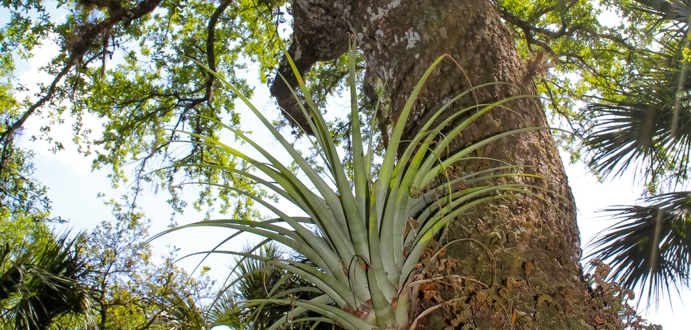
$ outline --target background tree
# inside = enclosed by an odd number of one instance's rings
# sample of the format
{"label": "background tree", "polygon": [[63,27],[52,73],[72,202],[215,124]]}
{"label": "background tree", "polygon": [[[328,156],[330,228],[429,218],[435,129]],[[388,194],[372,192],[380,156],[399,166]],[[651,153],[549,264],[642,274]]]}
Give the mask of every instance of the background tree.
{"label": "background tree", "polygon": [[86,247],[87,271],[81,281],[87,287],[93,301],[92,312],[96,329],[207,329],[206,321],[202,313],[205,307],[203,300],[212,296],[213,281],[203,274],[198,277],[191,276],[174,264],[176,258],[174,251],[157,261],[153,259],[151,247],[147,240],[148,236],[149,221],[140,214],[128,212],[114,204],[116,221],[105,221],[88,233],[85,240]]}
{"label": "background tree", "polygon": [[54,234],[45,223],[28,221],[24,218],[6,219],[0,222],[3,229],[0,238],[2,245],[0,256],[0,293],[1,311],[0,328],[5,329],[186,329],[208,329],[206,320],[202,312],[205,308],[204,300],[213,296],[213,282],[204,274],[209,270],[205,267],[200,276],[190,276],[174,263],[176,257],[174,251],[158,260],[154,260],[151,247],[147,240],[149,223],[142,215],[125,211],[119,205],[114,204],[116,220],[103,222],[92,230],[72,238]]}

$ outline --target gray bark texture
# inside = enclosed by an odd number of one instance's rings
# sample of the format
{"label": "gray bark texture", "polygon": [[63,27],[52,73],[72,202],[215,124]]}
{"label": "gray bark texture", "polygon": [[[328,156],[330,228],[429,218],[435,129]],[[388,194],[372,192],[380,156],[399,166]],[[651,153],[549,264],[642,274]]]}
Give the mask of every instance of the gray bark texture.
{"label": "gray bark texture", "polygon": [[[479,207],[472,213],[458,218],[450,225],[447,240],[461,240],[449,247],[447,254],[457,260],[452,273],[479,280],[488,286],[434,293],[435,299],[450,302],[424,319],[417,329],[600,329],[604,319],[612,319],[611,308],[587,286],[579,260],[581,256],[580,241],[572,195],[558,150],[549,131],[543,130],[509,137],[492,144],[480,151],[482,157],[490,157],[514,164],[529,165],[524,171],[541,175],[544,179],[522,177],[511,180],[547,187],[566,199],[542,193],[547,202],[528,197],[507,200]],[[426,84],[409,118],[405,133],[411,137],[432,113],[461,91],[488,82],[508,82],[512,84],[482,89],[455,105],[453,109],[461,109],[476,103],[486,103],[517,95],[536,95],[536,90],[525,64],[517,55],[511,35],[499,17],[493,0],[293,0],[295,33],[290,52],[306,70],[316,61],[336,58],[347,49],[346,32],[354,34],[365,57],[368,68],[381,78],[391,99],[391,109],[394,119],[422,74],[438,56],[448,53],[456,62],[445,59]],[[538,98],[526,98],[509,104],[512,111],[496,109],[478,119],[471,127],[456,138],[455,146],[460,147],[498,133],[521,127],[547,126],[544,110]],[[457,164],[465,172],[495,165],[478,162]],[[282,104],[286,104],[279,87],[273,85],[272,92]],[[430,301],[426,307],[440,302]]]}

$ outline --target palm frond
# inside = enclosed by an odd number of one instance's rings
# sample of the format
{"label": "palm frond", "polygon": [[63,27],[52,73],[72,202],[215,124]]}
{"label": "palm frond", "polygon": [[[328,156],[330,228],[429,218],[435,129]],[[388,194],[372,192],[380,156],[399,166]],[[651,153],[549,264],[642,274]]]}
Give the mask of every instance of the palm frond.
{"label": "palm frond", "polygon": [[687,179],[691,141],[691,73],[687,61],[680,61],[674,57],[647,72],[637,73],[623,90],[611,91],[616,98],[593,103],[586,107],[586,113],[596,118],[596,123],[588,134],[585,142],[591,153],[589,164],[596,172],[604,176],[618,176],[627,168],[638,167],[651,185],[667,177],[674,183]]}
{"label": "palm frond", "polygon": [[660,46],[658,50],[643,52],[630,74],[611,88],[601,91],[604,96],[586,107],[586,115],[595,118],[595,123],[586,136],[586,143],[592,156],[588,164],[603,177],[620,175],[626,168],[636,167],[638,173],[643,173],[653,192],[664,179],[674,184],[687,179],[688,161],[691,155],[689,135],[691,131],[691,68],[686,50],[689,46],[687,35],[689,31],[688,19],[691,14],[691,0],[634,0],[639,5],[633,9],[654,14],[665,27],[655,38]]}
{"label": "palm frond", "polygon": [[643,6],[651,12],[657,15],[662,19],[667,20],[673,20],[684,23],[688,23],[689,16],[691,16],[691,1],[685,0],[677,1],[679,0],[634,0],[638,3]]}
{"label": "palm frond", "polygon": [[606,262],[611,266],[611,278],[617,280],[625,288],[636,289],[650,297],[657,298],[661,292],[670,292],[672,288],[678,291],[681,287],[688,286],[691,267],[691,216],[691,192],[674,192],[646,198],[642,201],[647,206],[623,206],[606,210],[617,223],[599,234],[598,239],[590,243],[589,248],[594,249],[587,258],[595,257]]}
{"label": "palm frond", "polygon": [[[281,259],[282,255],[275,244],[270,243],[256,247],[247,248],[244,253],[252,253],[255,249],[263,259],[247,258],[236,258],[236,264],[231,273],[236,275],[236,280],[232,282],[221,291],[217,300],[213,305],[211,311],[207,317],[211,325],[225,325],[235,329],[249,329],[258,330],[267,329],[291,311],[291,305],[272,304],[247,307],[243,302],[267,299],[288,295],[294,295],[299,299],[309,300],[319,296],[318,291],[311,284],[294,275],[273,267],[268,267],[272,260]],[[292,327],[298,329],[327,329],[328,324],[321,322],[312,322],[308,319]],[[315,289],[310,292],[309,287]],[[333,328],[329,324],[328,329]]]}
{"label": "palm frond", "polygon": [[212,327],[217,326],[226,326],[238,330],[244,330],[249,328],[245,321],[245,317],[241,314],[239,305],[235,296],[232,291],[225,291],[222,295],[215,303],[206,317],[207,321]]}
{"label": "palm frond", "polygon": [[78,281],[85,268],[85,263],[78,252],[77,243],[78,238],[69,239],[67,233],[56,238],[52,238],[45,242],[35,242],[17,255],[12,255],[9,245],[0,248],[1,263],[0,268],[0,301],[2,305],[2,319],[5,324],[14,324],[15,329],[45,329],[56,317],[71,313],[85,313],[88,317],[89,301],[87,292]]}
{"label": "palm frond", "polygon": [[[640,166],[647,177],[652,177],[671,172],[673,176],[679,179],[685,179],[688,170],[689,150],[691,131],[691,107],[682,104],[677,110],[677,116],[673,106],[661,107],[656,104],[649,104],[620,102],[616,104],[593,104],[589,106],[589,110],[597,113],[598,122],[586,142],[592,152],[592,157],[589,164],[594,170],[605,177],[610,175],[617,176],[629,168]],[[672,132],[674,126],[676,131]]]}

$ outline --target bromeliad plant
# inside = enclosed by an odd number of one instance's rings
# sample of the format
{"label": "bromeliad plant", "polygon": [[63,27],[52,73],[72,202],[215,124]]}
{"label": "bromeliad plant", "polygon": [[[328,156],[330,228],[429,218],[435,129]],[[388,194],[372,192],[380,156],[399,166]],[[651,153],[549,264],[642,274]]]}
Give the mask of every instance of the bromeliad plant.
{"label": "bromeliad plant", "polygon": [[[313,285],[279,291],[280,284],[267,288],[265,297],[244,301],[240,308],[260,308],[268,304],[283,304],[291,307],[284,317],[269,328],[276,329],[283,325],[304,322],[336,324],[350,330],[381,329],[410,329],[420,311],[416,310],[419,283],[413,276],[421,272],[420,259],[429,243],[436,238],[451,220],[479,204],[523,194],[541,198],[535,191],[544,188],[512,183],[494,186],[491,182],[501,177],[530,176],[516,171],[517,166],[505,165],[455,177],[447,170],[456,162],[483,157],[471,157],[473,151],[503,137],[537,128],[525,128],[499,134],[466,147],[441,160],[438,155],[448,154],[450,140],[480,116],[495,108],[505,108],[505,103],[520,97],[512,97],[489,104],[477,104],[442,118],[441,114],[470,91],[459,94],[435,113],[410,141],[402,141],[404,125],[419,92],[430,74],[445,56],[440,57],[428,68],[411,93],[392,131],[389,144],[376,175],[372,172],[373,150],[371,135],[367,140],[367,152],[364,148],[357,106],[354,53],[351,49],[349,83],[351,91],[352,143],[352,183],[341,160],[326,123],[311,98],[292,61],[288,59],[297,77],[305,101],[302,110],[314,134],[313,144],[321,157],[330,178],[323,178],[260,112],[233,86],[224,82],[254,113],[289,154],[304,177],[298,177],[269,151],[263,148],[237,129],[226,126],[230,131],[256,149],[266,160],[257,160],[215,139],[188,132],[199,143],[237,156],[252,164],[260,174],[228,168],[227,170],[254,180],[304,211],[307,216],[290,216],[268,201],[246,194],[273,212],[278,217],[266,221],[211,220],[180,227],[218,227],[236,230],[225,242],[242,233],[253,233],[265,239],[249,252],[219,251],[263,261],[266,269],[278,269],[301,277]],[[301,254],[308,262],[289,259],[268,258],[252,251],[273,240]],[[300,291],[318,292],[315,298],[308,300],[297,299]],[[447,125],[461,121],[457,126],[444,130]],[[224,168],[220,165],[199,164],[205,166]]]}

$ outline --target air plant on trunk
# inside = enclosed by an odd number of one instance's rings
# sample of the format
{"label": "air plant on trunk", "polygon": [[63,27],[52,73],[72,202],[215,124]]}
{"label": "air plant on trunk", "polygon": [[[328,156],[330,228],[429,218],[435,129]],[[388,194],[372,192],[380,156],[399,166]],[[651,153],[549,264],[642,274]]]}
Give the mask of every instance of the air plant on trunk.
{"label": "air plant on trunk", "polygon": [[[420,313],[417,302],[419,281],[414,281],[414,275],[422,272],[419,261],[429,243],[437,238],[451,220],[479,204],[524,195],[542,199],[536,192],[545,188],[515,183],[494,184],[502,178],[534,175],[519,173],[517,166],[507,164],[471,173],[452,175],[448,169],[455,163],[464,160],[478,160],[473,151],[509,135],[541,128],[523,128],[492,136],[449,154],[451,140],[480,116],[493,109],[507,112],[506,103],[520,97],[512,97],[488,104],[476,104],[459,111],[441,116],[453,103],[470,95],[471,89],[459,94],[435,113],[410,141],[402,141],[403,130],[417,96],[431,73],[446,56],[441,56],[428,68],[415,87],[395,124],[378,171],[373,173],[373,149],[371,136],[363,141],[358,114],[355,75],[355,54],[351,49],[349,65],[351,71],[349,79],[351,101],[353,173],[351,182],[321,113],[311,100],[308,92],[292,61],[288,59],[298,80],[305,102],[299,103],[314,135],[312,142],[321,157],[330,178],[323,178],[260,112],[233,86],[224,82],[254,113],[289,154],[300,170],[302,178],[291,172],[270,150],[266,150],[239,130],[226,126],[237,137],[245,141],[266,159],[255,159],[215,139],[188,132],[197,141],[191,141],[235,155],[252,164],[258,172],[247,172],[212,164],[198,164],[235,172],[256,181],[287,201],[298,206],[307,216],[290,216],[272,203],[232,187],[224,187],[247,195],[273,212],[277,218],[261,221],[227,220],[210,220],[179,227],[172,230],[190,227],[216,227],[237,230],[225,242],[243,233],[252,233],[264,238],[255,249],[245,252],[213,250],[263,261],[268,269],[279,269],[301,277],[313,285],[282,291],[268,288],[265,298],[241,302],[239,308],[279,304],[292,306],[285,316],[272,325],[270,329],[301,322],[329,323],[353,330],[378,329],[410,329]],[[252,251],[271,241],[279,243],[302,255],[309,262],[280,258],[268,258]],[[312,299],[297,299],[301,290],[319,293]]]}

